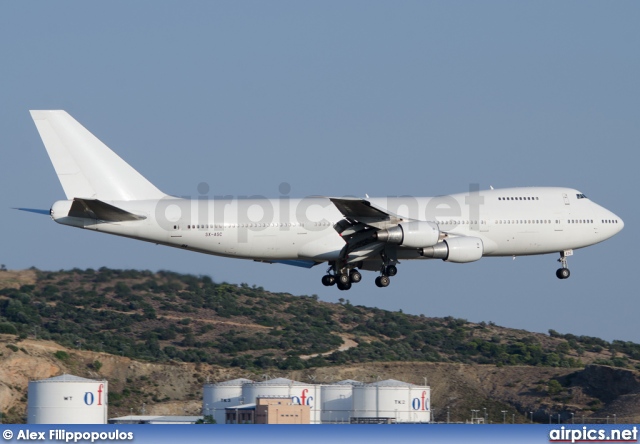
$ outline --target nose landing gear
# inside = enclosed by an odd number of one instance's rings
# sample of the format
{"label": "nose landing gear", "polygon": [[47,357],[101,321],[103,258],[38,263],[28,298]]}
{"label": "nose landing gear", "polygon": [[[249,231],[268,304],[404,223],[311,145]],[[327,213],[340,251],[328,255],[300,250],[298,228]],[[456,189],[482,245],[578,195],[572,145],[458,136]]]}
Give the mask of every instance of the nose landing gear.
{"label": "nose landing gear", "polygon": [[570,275],[570,271],[567,266],[567,256],[573,255],[573,250],[566,250],[561,252],[560,253],[560,257],[557,261],[561,263],[561,267],[556,271],[556,275],[558,279],[567,279]]}

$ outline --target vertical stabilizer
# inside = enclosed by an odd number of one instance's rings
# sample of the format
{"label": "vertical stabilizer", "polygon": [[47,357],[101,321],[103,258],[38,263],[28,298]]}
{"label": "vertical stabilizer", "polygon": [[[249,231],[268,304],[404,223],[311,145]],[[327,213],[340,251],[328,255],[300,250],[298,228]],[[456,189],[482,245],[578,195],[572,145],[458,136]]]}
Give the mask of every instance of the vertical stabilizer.
{"label": "vertical stabilizer", "polygon": [[30,112],[67,197],[70,201],[74,198],[97,199],[110,201],[119,200],[133,200],[160,199],[166,195],[163,193],[67,113],[61,110],[32,110]]}

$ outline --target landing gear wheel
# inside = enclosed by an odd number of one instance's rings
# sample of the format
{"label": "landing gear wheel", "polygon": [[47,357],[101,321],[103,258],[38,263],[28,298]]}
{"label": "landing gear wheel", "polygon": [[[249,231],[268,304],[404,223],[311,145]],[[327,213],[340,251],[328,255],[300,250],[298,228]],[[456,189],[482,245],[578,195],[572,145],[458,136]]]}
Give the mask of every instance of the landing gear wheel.
{"label": "landing gear wheel", "polygon": [[573,250],[566,250],[560,252],[560,259],[557,261],[561,263],[561,268],[556,271],[556,276],[560,279],[566,279],[570,276],[570,272],[567,266],[567,256],[571,256],[573,254]]}
{"label": "landing gear wheel", "polygon": [[337,279],[339,285],[340,284],[344,284],[342,285],[350,284],[350,279],[349,275],[345,274],[340,274]]}
{"label": "landing gear wheel", "polygon": [[322,284],[326,286],[331,286],[335,284],[336,283],[336,279],[335,276],[327,274],[328,275],[323,276],[322,279]]}
{"label": "landing gear wheel", "polygon": [[385,274],[388,276],[394,276],[396,275],[398,271],[396,266],[394,265],[388,265],[385,270]]}
{"label": "landing gear wheel", "polygon": [[570,270],[567,268],[561,268],[556,271],[556,276],[560,279],[565,279],[569,278],[570,274]]}
{"label": "landing gear wheel", "polygon": [[378,287],[383,288],[389,286],[390,282],[390,280],[388,276],[386,276],[382,275],[384,276],[379,276],[375,279],[375,283]]}
{"label": "landing gear wheel", "polygon": [[339,290],[348,290],[351,288],[352,284],[349,282],[348,282],[345,284],[339,281],[338,280],[337,286]]}
{"label": "landing gear wheel", "polygon": [[358,283],[362,280],[362,276],[360,272],[354,269],[355,270],[351,270],[349,275],[350,279],[350,282],[354,283]]}

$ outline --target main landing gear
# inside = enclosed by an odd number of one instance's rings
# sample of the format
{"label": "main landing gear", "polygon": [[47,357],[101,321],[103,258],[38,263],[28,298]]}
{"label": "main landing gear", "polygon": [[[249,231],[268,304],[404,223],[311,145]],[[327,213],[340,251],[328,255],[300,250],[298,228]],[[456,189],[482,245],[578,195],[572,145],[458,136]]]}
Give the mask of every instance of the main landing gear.
{"label": "main landing gear", "polygon": [[556,275],[558,279],[567,279],[570,275],[570,271],[567,267],[567,256],[571,256],[574,252],[571,250],[567,250],[560,253],[560,257],[557,261],[561,263],[561,267],[556,271]]}
{"label": "main landing gear", "polygon": [[397,267],[394,265],[388,265],[383,267],[381,271],[381,275],[376,278],[375,281],[376,286],[383,288],[389,286],[390,282],[390,277],[397,275]]}
{"label": "main landing gear", "polygon": [[390,279],[389,277],[385,275],[381,275],[376,278],[375,281],[376,286],[377,286],[381,288],[387,287],[390,283]]}
{"label": "main landing gear", "polygon": [[338,274],[329,274],[333,267],[329,267],[328,274],[322,277],[322,281],[323,285],[327,286],[331,286],[337,284],[338,289],[343,290],[349,290],[353,283],[359,283],[362,279],[362,275],[358,270],[354,269],[349,270]]}
{"label": "main landing gear", "polygon": [[[322,284],[326,286],[331,286],[336,285],[341,290],[349,290],[353,284],[361,282],[362,278],[362,274],[355,268],[342,270],[337,273],[332,265],[327,271],[327,274],[322,277]],[[390,276],[395,276],[397,273],[397,267],[394,265],[389,265],[382,268],[381,275],[375,279],[375,284],[381,288],[389,286],[390,282]]]}

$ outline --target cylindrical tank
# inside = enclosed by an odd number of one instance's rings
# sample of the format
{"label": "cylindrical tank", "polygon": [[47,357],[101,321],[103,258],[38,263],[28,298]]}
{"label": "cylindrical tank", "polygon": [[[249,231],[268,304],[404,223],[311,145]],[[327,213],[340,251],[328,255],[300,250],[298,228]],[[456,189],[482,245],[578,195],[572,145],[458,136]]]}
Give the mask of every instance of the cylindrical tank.
{"label": "cylindrical tank", "polygon": [[212,415],[217,424],[225,424],[225,408],[235,406],[242,404],[254,402],[254,401],[245,402],[242,391],[243,385],[249,383],[253,383],[253,381],[245,378],[241,378],[218,383],[204,385],[203,394],[203,404],[202,411],[203,415]]}
{"label": "cylindrical tank", "polygon": [[321,386],[322,408],[321,419],[323,423],[349,423],[353,406],[353,402],[352,395],[354,386],[362,385],[364,383],[354,380],[346,380],[331,384]]}
{"label": "cylindrical tank", "polygon": [[419,386],[395,380],[386,380],[360,386],[353,386],[353,417],[362,418],[392,418],[399,423],[424,423],[430,421],[430,386]]}
{"label": "cylindrical tank", "polygon": [[243,394],[245,399],[245,403],[255,403],[258,397],[289,397],[294,404],[307,405],[310,407],[310,424],[321,424],[321,409],[322,407],[320,385],[308,384],[284,378],[278,378],[270,380],[246,384],[243,387]]}
{"label": "cylindrical tank", "polygon": [[28,393],[27,424],[107,424],[107,398],[108,384],[106,380],[92,380],[71,375],[63,374],[63,375],[43,380],[28,382]]}

